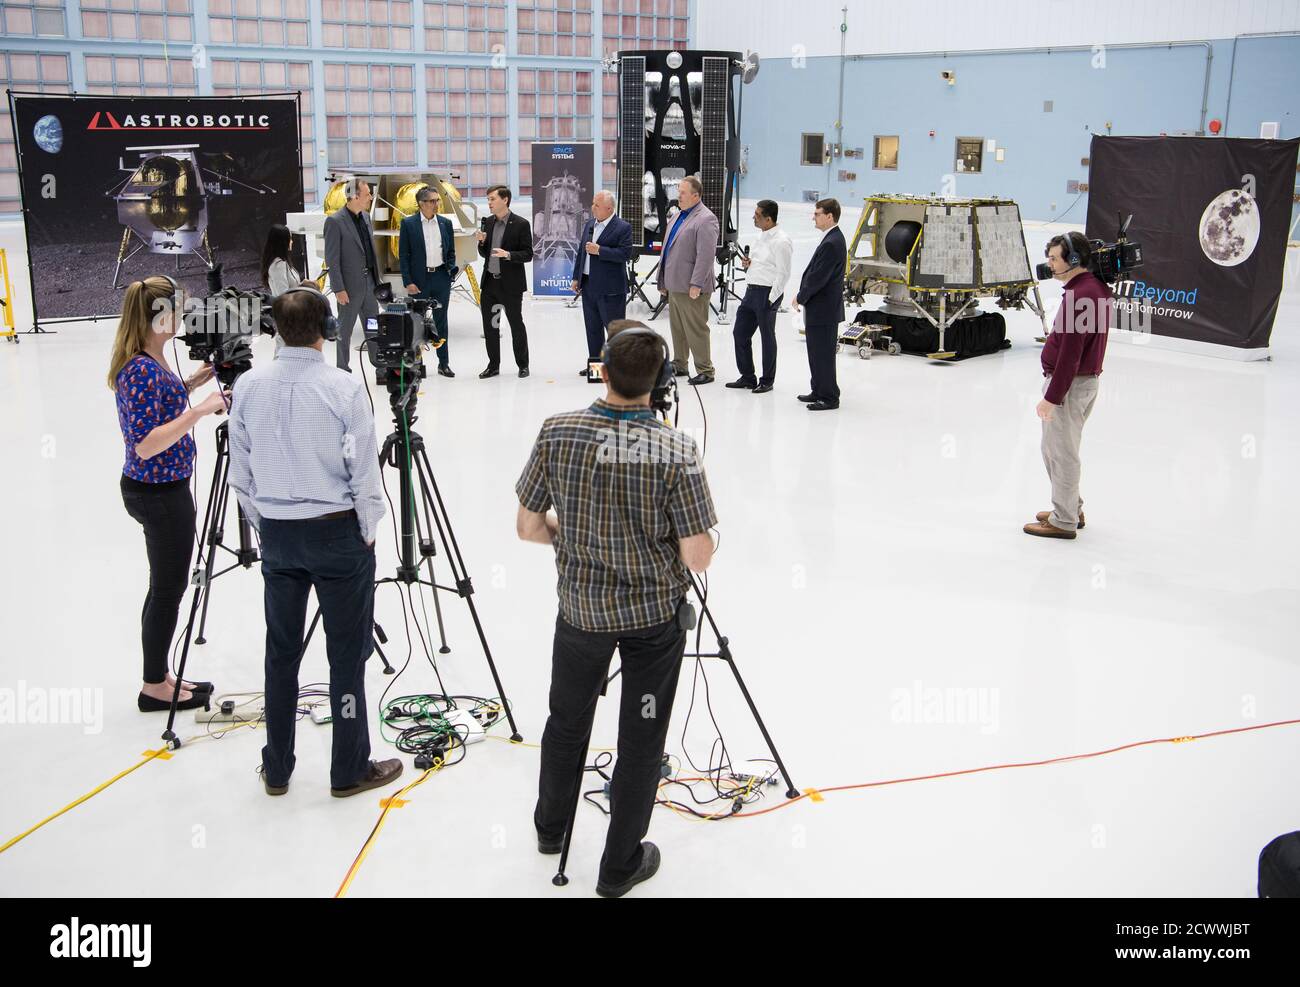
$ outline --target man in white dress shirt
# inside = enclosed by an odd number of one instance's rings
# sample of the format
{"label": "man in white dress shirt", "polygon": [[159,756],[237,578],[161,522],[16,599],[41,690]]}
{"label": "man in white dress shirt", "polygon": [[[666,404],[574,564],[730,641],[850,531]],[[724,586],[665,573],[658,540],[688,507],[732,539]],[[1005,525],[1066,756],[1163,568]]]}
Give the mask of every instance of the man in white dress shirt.
{"label": "man in white dress shirt", "polygon": [[407,294],[414,298],[430,299],[437,303],[434,313],[435,328],[445,343],[437,349],[439,374],[445,377],[456,376],[449,366],[448,327],[447,317],[452,285],[459,273],[455,257],[454,232],[449,219],[439,214],[441,198],[437,188],[427,186],[415,192],[419,212],[403,219],[399,231],[399,262]]}
{"label": "man in white dress shirt", "polygon": [[[776,318],[790,274],[793,248],[790,238],[777,226],[778,206],[775,201],[765,199],[758,202],[753,217],[754,226],[761,231],[757,242],[740,262],[747,273],[747,289],[738,311],[733,331],[737,366],[741,377],[725,385],[729,388],[751,389],[756,394],[770,392],[773,388],[776,367],[777,347],[775,332]],[[758,329],[762,343],[762,376],[757,378],[752,351],[752,338]]]}

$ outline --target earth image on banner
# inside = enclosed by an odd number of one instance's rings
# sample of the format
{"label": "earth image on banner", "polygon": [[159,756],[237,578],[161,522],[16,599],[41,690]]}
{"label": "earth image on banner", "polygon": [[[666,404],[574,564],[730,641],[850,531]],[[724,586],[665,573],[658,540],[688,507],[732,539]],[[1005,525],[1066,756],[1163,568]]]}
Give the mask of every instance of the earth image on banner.
{"label": "earth image on banner", "polygon": [[34,137],[37,144],[41,149],[50,154],[57,154],[61,149],[63,142],[63,129],[60,121],[55,115],[45,115],[38,120],[34,127]]}
{"label": "earth image on banner", "polygon": [[1260,222],[1258,206],[1254,198],[1245,190],[1234,188],[1220,193],[1207,206],[1201,216],[1199,231],[1200,245],[1206,257],[1218,265],[1227,267],[1239,265],[1251,256],[1257,244],[1260,232]]}

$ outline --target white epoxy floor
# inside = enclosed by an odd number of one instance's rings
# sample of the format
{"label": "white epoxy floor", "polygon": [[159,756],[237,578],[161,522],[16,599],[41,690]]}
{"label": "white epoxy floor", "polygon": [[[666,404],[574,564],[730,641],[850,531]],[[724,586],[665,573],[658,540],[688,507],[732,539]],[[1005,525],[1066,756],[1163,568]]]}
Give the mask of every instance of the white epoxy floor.
{"label": "white epoxy floor", "polygon": [[[700,391],[708,421],[706,466],[721,523],[709,601],[799,789],[823,788],[1029,761],[1300,717],[1300,581],[1292,506],[1300,475],[1300,291],[1291,282],[1278,315],[1271,362],[1242,364],[1113,341],[1083,452],[1088,525],[1075,542],[1032,540],[1019,529],[1049,502],[1033,410],[1040,384],[1035,316],[1011,314],[1012,350],[947,366],[914,357],[840,358],[841,410],[813,416],[794,400],[808,382],[803,345],[782,314],[777,389],[764,397],[722,388],[734,369],[729,326],[713,328],[719,382]],[[664,852],[661,874],[634,895],[1253,895],[1257,852],[1271,837],[1300,827],[1299,726],[1139,748],[1088,760],[827,794],[759,817],[701,825],[657,809],[650,834]],[[156,749],[164,717],[137,713],[138,614],[147,574],[141,534],[119,502],[121,439],[104,375],[112,324],[61,326],[57,335],[0,344],[0,458],[5,472],[0,685],[14,697],[57,688],[89,689],[104,702],[100,723],[66,724],[0,723],[0,840],[14,836]],[[262,738],[250,730],[185,746],[169,760],[149,763],[0,855],[0,890],[9,895],[135,896],[332,895],[379,814],[378,795],[336,801],[327,794],[328,727],[298,726],[298,767],[288,796],[268,800],[255,773]],[[475,310],[464,300],[452,305],[453,380],[428,379],[419,420],[475,586],[477,603],[526,741],[538,742],[544,722],[555,592],[549,551],[515,540],[513,484],[544,415],[588,403],[598,392],[575,376],[583,356],[581,315],[555,300],[528,300],[533,377],[477,380],[485,361]],[[605,825],[594,808],[580,809],[569,888],[551,887],[554,859],[537,855],[530,832],[538,752],[490,740],[412,792],[407,806],[393,812],[350,889],[351,896],[591,895]],[[255,570],[222,576],[213,595],[208,645],[192,650],[191,672],[229,691],[261,689],[261,579]],[[439,665],[452,692],[490,693],[491,683],[462,603],[443,600],[453,651]],[[712,705],[736,763],[767,754],[725,666],[710,663]],[[390,589],[376,607],[396,662],[406,658],[401,611]],[[816,241],[806,204],[785,210],[801,271]],[[396,689],[408,693],[437,688],[418,646]],[[707,758],[713,730],[698,706],[685,743],[698,764]],[[200,427],[200,490],[210,482],[213,420]],[[669,750],[680,756],[690,668],[685,670]],[[595,743],[613,744],[616,704],[602,702]],[[22,278],[21,232],[2,230],[16,278]],[[323,643],[304,662],[303,682],[325,678]],[[685,389],[681,424],[703,426],[696,395]],[[379,539],[381,573],[395,565],[389,529]],[[1056,229],[1030,223],[1031,258]],[[389,681],[372,661],[367,682],[373,702]],[[256,359],[271,359],[271,340],[260,340]],[[375,756],[391,754],[374,728]],[[774,788],[759,809],[784,801]]]}

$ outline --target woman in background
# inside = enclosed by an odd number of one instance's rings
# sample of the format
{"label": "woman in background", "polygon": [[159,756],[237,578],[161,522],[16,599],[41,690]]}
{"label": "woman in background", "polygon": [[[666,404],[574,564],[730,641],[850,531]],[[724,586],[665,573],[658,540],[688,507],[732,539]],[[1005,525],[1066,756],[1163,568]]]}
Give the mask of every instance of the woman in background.
{"label": "woman in background", "polygon": [[[302,277],[290,261],[290,255],[292,242],[290,230],[283,224],[273,224],[268,232],[261,263],[262,282],[269,290],[272,301],[287,290],[300,284]],[[284,344],[278,332],[274,339],[277,356]]]}
{"label": "woman in background", "polygon": [[[168,277],[156,276],[132,283],[126,291],[107,376],[108,386],[115,391],[119,422],[125,446],[125,460],[120,485],[126,512],[143,527],[151,577],[141,616],[144,675],[137,707],[143,712],[168,710],[176,683],[168,668],[168,657],[188,576],[195,538],[195,507],[189,489],[196,449],[190,430],[201,417],[226,410],[223,394],[214,392],[195,407],[189,407],[188,392],[212,379],[212,367],[205,366],[184,381],[169,367],[163,347],[177,332],[177,288]],[[179,709],[206,706],[213,684],[183,682]]]}

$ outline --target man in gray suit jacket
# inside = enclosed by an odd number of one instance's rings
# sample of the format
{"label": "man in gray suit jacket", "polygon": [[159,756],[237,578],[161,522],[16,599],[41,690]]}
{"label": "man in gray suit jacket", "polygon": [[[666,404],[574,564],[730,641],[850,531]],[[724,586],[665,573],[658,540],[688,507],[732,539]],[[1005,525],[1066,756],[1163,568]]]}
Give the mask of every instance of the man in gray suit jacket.
{"label": "man in gray suit jacket", "polygon": [[324,224],[325,262],[329,270],[330,287],[334,291],[338,307],[339,333],[336,354],[337,367],[351,372],[349,361],[352,332],[358,316],[365,319],[379,316],[379,306],[374,293],[380,279],[369,212],[373,197],[368,182],[350,177],[345,184],[346,206],[327,217]]}
{"label": "man in gray suit jacket", "polygon": [[701,202],[702,184],[695,176],[685,176],[678,185],[679,215],[670,227],[663,246],[658,275],[658,289],[668,295],[674,371],[678,377],[688,374],[688,358],[693,356],[696,373],[688,382],[694,385],[712,383],[716,377],[711,357],[709,328],[710,300],[715,280],[715,259],[719,236],[719,219]]}

